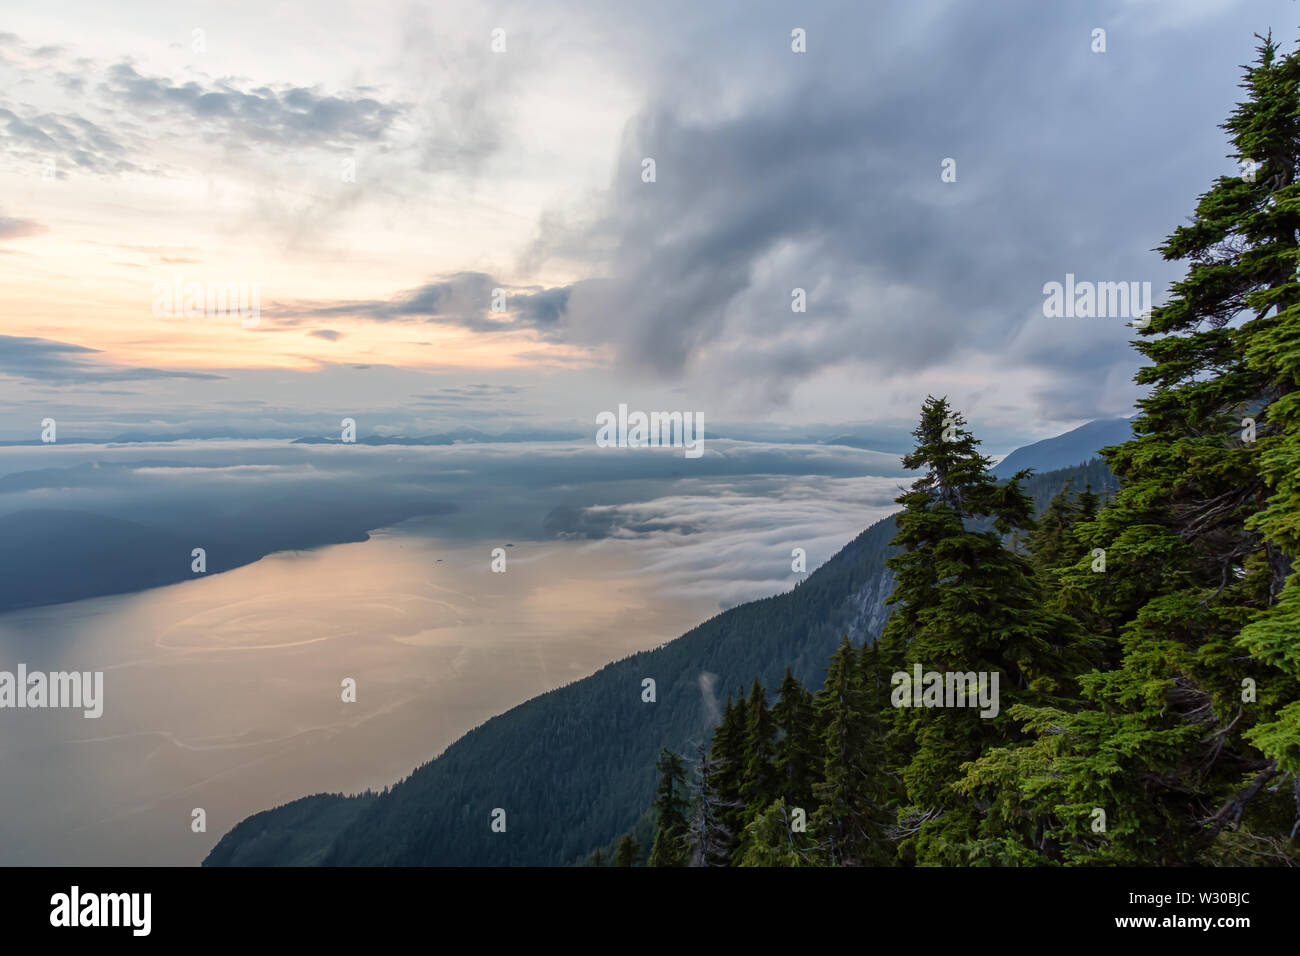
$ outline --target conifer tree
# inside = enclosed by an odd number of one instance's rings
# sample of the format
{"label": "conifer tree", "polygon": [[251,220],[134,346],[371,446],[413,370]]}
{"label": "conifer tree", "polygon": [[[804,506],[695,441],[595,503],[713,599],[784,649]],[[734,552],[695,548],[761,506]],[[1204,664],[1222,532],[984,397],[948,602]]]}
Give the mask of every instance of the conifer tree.
{"label": "conifer tree", "polygon": [[[858,651],[857,668],[863,711],[868,716],[864,724],[867,746],[863,761],[865,774],[871,782],[869,807],[874,815],[873,822],[880,821],[868,831],[874,841],[878,833],[886,839],[894,839],[893,823],[905,793],[900,776],[890,772],[890,732],[894,709],[890,706],[891,688],[890,674],[884,663],[884,653],[878,643],[867,641]],[[897,863],[897,846],[892,844],[871,857],[874,861],[878,858],[892,864]]]}
{"label": "conifer tree", "polygon": [[820,777],[820,752],[813,698],[793,676],[788,666],[771,714],[778,732],[775,757],[777,790],[789,806],[804,808],[810,815],[813,810],[813,785]]}
{"label": "conifer tree", "polygon": [[1080,678],[1088,705],[1073,712],[1055,708],[1023,710],[1026,726],[1040,735],[1034,758],[1043,766],[1025,780],[1024,792],[1054,807],[1056,839],[1067,862],[1154,865],[1295,860],[1296,773],[1300,768],[1300,677],[1293,559],[1297,552],[1297,344],[1300,340],[1296,264],[1300,256],[1300,197],[1296,183],[1300,154],[1300,62],[1265,37],[1242,85],[1248,96],[1225,125],[1246,173],[1221,177],[1199,200],[1192,223],[1178,227],[1160,249],[1166,260],[1188,262],[1188,269],[1134,345],[1152,362],[1136,378],[1152,388],[1134,425],[1135,439],[1106,451],[1107,462],[1123,483],[1115,501],[1079,529],[1083,539],[1106,553],[1104,574],[1082,561],[1062,576],[1068,587],[1087,598],[1115,644],[1114,662]]}
{"label": "conifer tree", "polygon": [[867,865],[887,863],[896,857],[887,837],[890,814],[881,740],[884,728],[875,694],[866,690],[857,654],[845,636],[829,663],[825,684],[815,697],[815,706],[822,737],[823,768],[820,780],[814,786],[814,796],[820,805],[808,827],[828,862],[834,865]]}
{"label": "conifer tree", "polygon": [[656,831],[648,864],[653,867],[685,866],[689,861],[689,855],[686,847],[688,806],[685,794],[685,770],[680,755],[663,749],[656,767],[661,775],[655,801],[656,815]]}
{"label": "conifer tree", "polygon": [[726,866],[733,843],[732,834],[727,828],[725,813],[729,808],[715,786],[719,768],[712,762],[704,743],[699,743],[692,790],[692,813],[686,842],[689,852],[689,867]]}
{"label": "conifer tree", "polygon": [[775,798],[778,787],[775,746],[776,726],[766,700],[766,692],[755,678],[746,707],[745,724],[744,777],[741,786],[741,795],[748,811],[755,812],[765,807]]}
{"label": "conifer tree", "polygon": [[754,817],[747,827],[744,842],[744,850],[738,865],[752,867],[791,867],[824,865],[822,852],[808,832],[799,832],[794,829],[795,815],[783,797]]}
{"label": "conifer tree", "polygon": [[1046,605],[1078,623],[1073,655],[1068,664],[1069,671],[1076,675],[1107,660],[1107,649],[1114,650],[1114,626],[1107,620],[1099,617],[1088,595],[1061,582],[1065,571],[1083,562],[1090,570],[1095,556],[1081,533],[1085,525],[1096,517],[1101,500],[1088,483],[1083,492],[1073,496],[1069,485],[1053,498],[1037,521],[1037,526],[1029,536],[1028,556],[1036,571]]}
{"label": "conifer tree", "polygon": [[[1028,545],[1031,563],[1042,572],[1075,563],[1070,559],[1074,550],[1071,531],[1077,520],[1081,519],[1080,508],[1076,502],[1068,482],[1063,489],[1052,498],[1048,506],[1038,518],[1034,530],[1028,535]],[[1044,575],[1044,584],[1050,586],[1050,575]]]}
{"label": "conifer tree", "polygon": [[728,856],[733,852],[744,827],[742,786],[745,778],[745,712],[743,691],[739,691],[735,700],[728,698],[721,721],[715,730],[710,750],[710,761],[715,769],[714,783],[720,808],[721,828],[725,834]]}
{"label": "conifer tree", "polygon": [[1028,841],[1029,835],[1015,831],[1033,826],[1015,812],[994,815],[969,793],[956,789],[964,765],[989,748],[1017,739],[1018,733],[1006,713],[1010,704],[1068,693],[1073,631],[1064,618],[1043,608],[1041,590],[1028,560],[1004,546],[1002,537],[1017,529],[1032,530],[1031,503],[1020,487],[1025,471],[1000,486],[989,473],[990,460],[977,451],[978,443],[945,399],[928,397],[914,433],[918,446],[904,458],[905,466],[923,473],[897,500],[905,509],[897,516],[895,544],[905,550],[886,563],[895,572],[894,610],[882,636],[882,654],[896,672],[910,679],[915,663],[925,672],[973,672],[998,677],[997,715],[983,716],[977,707],[919,706],[920,689],[898,685],[890,695],[908,805],[900,811],[899,832],[903,857],[924,864],[961,864],[989,851],[975,848],[979,841]]}
{"label": "conifer tree", "polygon": [[[1096,515],[1102,503],[1101,497],[1092,490],[1091,482],[1085,485],[1085,490],[1080,494],[1076,506],[1076,521],[1080,522],[1092,520]],[[1061,563],[1071,563],[1067,561]]]}
{"label": "conifer tree", "polygon": [[1259,561],[1267,607],[1242,630],[1237,643],[1265,668],[1257,696],[1256,724],[1242,734],[1267,762],[1256,777],[1214,816],[1212,827],[1235,822],[1226,815],[1241,817],[1249,791],[1257,782],[1272,783],[1274,774],[1283,777],[1271,790],[1285,794],[1288,774],[1296,815],[1279,813],[1286,848],[1291,863],[1300,853],[1300,575],[1293,566],[1300,553],[1300,286],[1296,282],[1297,232],[1300,227],[1300,114],[1294,105],[1300,93],[1300,52],[1281,57],[1270,38],[1264,38],[1257,67],[1247,77],[1252,96],[1225,124],[1241,154],[1261,166],[1255,172],[1256,188],[1236,187],[1247,194],[1252,213],[1247,230],[1254,243],[1252,265],[1258,271],[1244,305],[1256,316],[1274,313],[1249,339],[1246,356],[1249,369],[1268,383],[1268,404],[1260,411],[1265,423],[1256,451],[1257,465],[1270,495],[1264,508],[1247,520],[1247,528],[1261,536],[1264,551]]}
{"label": "conifer tree", "polygon": [[621,867],[631,867],[637,864],[641,857],[642,848],[630,833],[625,833],[618,845],[616,851],[616,866]]}

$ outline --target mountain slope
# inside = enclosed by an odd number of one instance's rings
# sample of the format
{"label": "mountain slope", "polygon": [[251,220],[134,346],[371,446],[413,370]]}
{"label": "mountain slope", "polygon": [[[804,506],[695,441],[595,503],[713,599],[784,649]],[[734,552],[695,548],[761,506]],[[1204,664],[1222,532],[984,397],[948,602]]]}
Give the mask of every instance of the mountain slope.
{"label": "mountain slope", "polygon": [[[858,642],[878,632],[886,614],[882,603],[892,588],[883,565],[894,530],[887,519],[866,530],[792,591],[723,612],[667,645],[614,662],[593,675],[533,699],[469,732],[439,756],[370,804],[335,835],[322,859],[327,864],[561,864],[573,861],[635,823],[654,788],[654,760],[663,745],[679,748],[712,732],[716,705],[706,687],[721,697],[758,677],[766,684],[778,683],[787,661],[801,680],[820,683],[827,658],[845,632]],[[275,851],[286,842],[280,831],[296,831],[311,823],[294,804],[249,819],[224,836],[204,865],[303,863],[322,856],[320,847],[298,838],[289,857]],[[492,833],[489,823],[494,807],[507,810],[507,833]],[[656,679],[657,703],[642,703],[642,679]],[[338,805],[357,798],[323,798],[317,809],[345,814]],[[254,840],[272,852],[250,852]]]}
{"label": "mountain slope", "polygon": [[[787,666],[806,687],[822,684],[826,662],[844,633],[856,644],[876,638],[887,616],[893,577],[884,565],[894,533],[892,517],[873,524],[792,591],[727,610],[666,645],[614,662],[593,675],[533,699],[477,727],[383,795],[360,797],[320,795],[249,817],[222,838],[203,865],[557,865],[575,862],[636,824],[654,792],[656,756],[662,746],[688,753],[693,741],[707,740],[716,721],[718,701],[757,678],[770,688],[778,684]],[[1113,481],[1103,463],[1094,460],[1089,466],[1033,476],[1026,488],[1041,506],[1070,480],[1100,488]],[[491,814],[498,808],[506,810],[506,833],[491,831]],[[642,703],[642,680],[656,680],[657,702]]]}
{"label": "mountain slope", "polygon": [[1009,478],[1021,469],[1033,467],[1040,472],[1073,467],[1096,457],[1099,450],[1104,447],[1125,442],[1133,436],[1130,419],[1104,419],[1093,421],[1063,434],[1016,449],[991,470],[997,478]]}

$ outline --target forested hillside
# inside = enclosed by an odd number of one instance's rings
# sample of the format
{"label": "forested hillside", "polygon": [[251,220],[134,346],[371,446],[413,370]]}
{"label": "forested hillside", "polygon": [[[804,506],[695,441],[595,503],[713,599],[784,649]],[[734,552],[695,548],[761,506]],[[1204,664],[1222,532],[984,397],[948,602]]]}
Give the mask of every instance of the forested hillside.
{"label": "forested hillside", "polygon": [[[632,827],[642,814],[655,787],[655,758],[663,747],[680,750],[709,738],[726,697],[757,678],[769,685],[779,681],[787,666],[804,684],[821,684],[829,656],[846,634],[855,645],[877,637],[886,619],[893,578],[885,563],[895,529],[891,518],[873,524],[791,591],[727,610],[665,646],[612,663],[593,675],[529,701],[469,732],[386,794],[370,799],[320,795],[255,815],[239,824],[212,850],[204,865],[380,864],[559,864],[575,862]],[[1068,483],[1114,486],[1114,479],[1098,459],[1086,466],[1032,477],[1030,487],[1048,499]],[[490,812],[497,807],[507,810],[506,834],[490,831]],[[657,702],[642,703],[642,679],[656,680]]]}
{"label": "forested hillside", "polygon": [[999,482],[960,413],[943,398],[927,397],[904,465],[920,474],[899,499],[891,615],[878,642],[858,648],[842,641],[815,693],[791,671],[779,684],[762,678],[727,708],[709,746],[658,755],[650,866],[752,865],[1081,866],[1300,866],[1300,474],[1300,89],[1300,54],[1283,55],[1268,37],[1242,85],[1250,93],[1225,124],[1247,175],[1220,177],[1160,249],[1166,260],[1188,262],[1187,274],[1139,328],[1137,347],[1149,362],[1135,377],[1149,387],[1128,439],[1105,449],[1106,462],[1123,483],[1109,501],[1073,487],[1036,510],[1016,475]]}

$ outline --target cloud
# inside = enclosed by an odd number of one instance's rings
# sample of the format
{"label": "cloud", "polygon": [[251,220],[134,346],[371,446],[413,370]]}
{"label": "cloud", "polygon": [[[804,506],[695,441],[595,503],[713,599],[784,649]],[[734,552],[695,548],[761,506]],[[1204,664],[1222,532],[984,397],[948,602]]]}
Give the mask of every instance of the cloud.
{"label": "cloud", "polygon": [[[849,537],[898,508],[894,500],[908,479],[900,477],[838,477],[804,474],[797,476],[736,475],[725,481],[718,476],[684,479],[675,484],[670,494],[648,500],[578,508],[566,518],[589,534],[555,536],[588,538],[596,550],[617,549],[634,543],[641,567],[660,578],[669,592],[687,597],[710,597],[723,607],[790,589],[801,576],[791,571],[793,548],[805,550],[809,572],[834,555]],[[543,528],[554,528],[554,511]]]}
{"label": "cloud", "polygon": [[[768,44],[727,78],[732,62],[662,78],[626,131],[603,197],[544,216],[525,265],[534,269],[557,260],[596,279],[574,286],[547,335],[576,345],[611,346],[622,374],[656,381],[726,381],[745,408],[771,409],[788,403],[799,385],[846,366],[900,384],[924,373],[949,375],[955,367],[992,384],[1039,372],[1057,376],[1076,397],[1070,410],[1102,413],[1108,398],[1092,387],[1099,370],[1132,373],[1137,360],[1122,322],[1057,323],[1041,316],[1042,285],[1069,272],[1113,281],[1148,280],[1159,290],[1176,270],[1148,251],[1175,225],[1221,164],[1222,136],[1203,104],[1220,102],[1239,60],[1234,47],[1224,53],[1221,24],[1206,22],[1178,36],[1130,17],[1123,39],[1142,55],[1090,53],[1091,20],[1066,6],[1020,1],[992,9],[949,3],[923,16],[909,3],[806,13],[810,53],[798,57],[776,41],[779,18],[758,10],[735,28]],[[1181,62],[1213,49],[1216,68],[1164,109],[1136,92],[1153,76],[1182,74]],[[1132,156],[1165,154],[1170,140],[1179,141],[1178,170],[1139,167]],[[942,182],[941,161],[956,158],[957,182]],[[701,103],[700,86],[720,88],[716,108]],[[794,288],[806,291],[807,312],[790,310]],[[641,181],[645,158],[656,160],[656,181]]]}
{"label": "cloud", "polygon": [[96,384],[101,383],[169,379],[220,380],[225,376],[214,373],[111,365],[90,359],[98,350],[72,344],[37,338],[0,335],[0,374],[42,385]]}
{"label": "cloud", "polygon": [[242,90],[232,79],[219,80],[205,85],[193,80],[178,82],[165,77],[143,75],[128,63],[119,63],[109,68],[102,92],[112,102],[128,109],[136,119],[180,119],[206,130],[210,138],[233,139],[239,144],[293,148],[309,147],[328,148],[378,142],[387,135],[406,107],[353,93],[326,94],[312,88],[298,86],[260,87]]}
{"label": "cloud", "polygon": [[[342,317],[380,322],[415,321],[460,328],[480,333],[532,331],[545,339],[563,340],[563,323],[572,287],[512,287],[480,272],[463,272],[446,276],[421,286],[396,293],[389,299],[278,303],[264,312],[289,325],[304,321]],[[493,310],[498,303],[502,311]]]}
{"label": "cloud", "polygon": [[412,404],[435,407],[441,406],[460,410],[478,406],[479,410],[488,413],[482,406],[492,403],[499,399],[513,397],[529,391],[529,386],[500,384],[466,384],[458,386],[447,386],[430,393],[416,394],[411,397]]}
{"label": "cloud", "polygon": [[[691,462],[666,454],[607,454],[590,442],[419,446],[309,445],[269,441],[206,440],[157,445],[70,444],[0,447],[0,514],[39,506],[78,510],[183,529],[200,512],[227,529],[254,516],[310,512],[317,522],[366,512],[371,530],[438,508],[430,533],[457,541],[542,541],[557,537],[543,519],[562,507],[598,533],[573,539],[612,570],[629,567],[652,577],[663,592],[724,606],[790,589],[801,576],[791,569],[791,549],[804,548],[810,572],[876,519],[896,509],[893,499],[907,479],[898,472],[897,459],[854,450],[717,442],[719,453]],[[892,462],[896,477],[863,474]]]}
{"label": "cloud", "polygon": [[701,696],[701,700],[709,719],[710,724],[717,724],[721,719],[721,708],[714,691],[717,680],[717,675],[710,672],[700,672],[697,681]]}
{"label": "cloud", "polygon": [[[602,377],[659,394],[679,385],[697,406],[753,423],[790,404],[801,420],[904,419],[928,390],[996,412],[995,428],[1115,415],[1132,399],[1136,358],[1121,322],[1048,320],[1041,315],[1042,285],[1070,273],[1098,281],[1150,281],[1157,290],[1180,270],[1149,252],[1186,215],[1212,175],[1230,170],[1221,129],[1253,41],[1228,0],[1196,0],[1195,16],[1173,29],[1165,3],[1105,0],[1093,10],[1018,0],[988,8],[939,0],[922,8],[904,0],[803,10],[809,53],[789,51],[789,14],[776,6],[721,0],[716,14],[671,0],[663,8],[614,12],[576,4],[508,22],[509,54],[489,52],[490,8],[411,9],[378,37],[358,36],[358,64],[249,56],[245,62],[310,70],[288,82],[186,72],[173,57],[86,63],[84,93],[59,78],[74,56],[9,38],[1,44],[0,145],[21,156],[66,155],[68,167],[107,172],[189,159],[223,236],[252,248],[287,223],[292,252],[337,235],[355,256],[383,258],[386,274],[410,270],[383,290],[266,305],[263,321],[360,348],[364,338],[343,321],[439,326],[511,340],[511,361],[540,372],[538,397],[586,419],[586,400]],[[393,255],[358,236],[405,223],[464,223],[464,233]],[[358,152],[364,176],[346,190],[314,147]],[[362,379],[391,384],[398,358],[380,347],[345,359],[376,364]],[[458,409],[474,402],[417,388],[423,408]],[[1100,22],[1110,27],[1110,52],[1092,54],[1090,30]],[[536,221],[535,240],[524,256],[509,243]],[[210,144],[259,148],[231,163]],[[958,180],[943,183],[940,163],[955,157]],[[28,83],[37,107],[7,101]],[[791,312],[792,289],[806,291],[807,312]],[[644,158],[656,160],[656,182],[641,181]],[[358,275],[373,283],[374,263],[357,260]],[[1262,5],[1264,18],[1292,8],[1289,2]],[[1177,74],[1182,85],[1171,99],[1162,80]],[[468,184],[428,173],[450,170],[467,175]],[[495,289],[506,292],[504,311],[491,310]],[[54,111],[51,90],[75,104]],[[621,140],[607,133],[625,118]]]}
{"label": "cloud", "polygon": [[288,84],[254,85],[231,78],[194,77],[182,79],[142,72],[128,61],[105,66],[84,58],[73,58],[62,46],[30,46],[11,33],[0,47],[11,55],[0,62],[13,71],[15,86],[52,79],[68,97],[80,101],[75,110],[47,111],[12,102],[0,93],[0,149],[24,162],[55,161],[54,176],[64,180],[70,168],[101,175],[169,173],[168,168],[155,159],[157,141],[195,139],[233,149],[348,149],[387,141],[410,107],[361,86],[329,93],[316,87]]}
{"label": "cloud", "polygon": [[517,127],[515,97],[536,69],[553,65],[544,58],[529,56],[519,42],[520,32],[513,27],[506,32],[516,41],[508,54],[493,54],[488,47],[491,31],[499,25],[498,12],[484,5],[470,4],[457,12],[457,29],[447,29],[448,9],[410,5],[403,11],[402,42],[395,61],[413,89],[410,119],[418,134],[414,142],[416,165],[423,174],[448,172],[474,179],[486,170],[488,161],[512,143],[512,131]]}
{"label": "cloud", "polygon": [[70,113],[18,112],[0,105],[0,146],[7,153],[29,163],[54,160],[53,175],[57,178],[66,178],[69,165],[87,172],[100,174],[141,173],[145,169],[129,159],[129,148],[119,139],[101,126],[78,114]]}
{"label": "cloud", "polygon": [[48,231],[45,225],[28,220],[0,216],[0,240],[28,237],[38,235]]}

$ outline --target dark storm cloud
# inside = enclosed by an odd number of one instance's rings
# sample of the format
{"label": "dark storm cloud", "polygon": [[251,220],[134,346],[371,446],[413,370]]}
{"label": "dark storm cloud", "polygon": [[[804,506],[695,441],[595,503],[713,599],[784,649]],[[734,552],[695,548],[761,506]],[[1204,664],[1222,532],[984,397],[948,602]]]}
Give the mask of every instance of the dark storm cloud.
{"label": "dark storm cloud", "polygon": [[511,304],[516,314],[523,321],[540,329],[557,326],[565,316],[572,287],[559,287],[514,296]]}
{"label": "dark storm cloud", "polygon": [[0,374],[41,385],[66,385],[170,379],[219,380],[225,376],[211,373],[109,365],[92,359],[98,350],[72,344],[37,338],[0,335]]}
{"label": "dark storm cloud", "polygon": [[[652,97],[626,127],[608,187],[598,202],[545,214],[525,269],[563,259],[590,277],[562,288],[512,288],[486,273],[463,271],[380,300],[290,304],[278,310],[288,324],[340,316],[381,322],[424,321],[480,332],[528,331],[549,342],[612,349],[626,374],[673,381],[693,375],[731,383],[734,394],[755,411],[784,403],[799,384],[850,361],[890,378],[961,365],[981,382],[1035,375],[1055,383],[1037,392],[1036,416],[1111,414],[1117,391],[1100,392],[1097,381],[1118,382],[1126,404],[1137,357],[1128,343],[1136,336],[1122,319],[1054,320],[1042,315],[1043,285],[1070,274],[1091,281],[1150,281],[1157,302],[1178,270],[1149,251],[1190,211],[1196,195],[1226,167],[1221,123],[1235,94],[1239,63],[1251,57],[1251,23],[1227,33],[1229,9],[1207,8],[1172,30],[1144,7],[1116,0],[1090,10],[1021,0],[1001,5],[941,4],[923,18],[910,3],[799,11],[810,41],[807,54],[789,51],[789,14],[761,5],[732,5],[738,15],[724,38],[695,23],[689,48],[717,47],[716,67],[694,59],[689,70],[666,54]],[[723,109],[700,98],[700,79],[734,88]],[[1109,24],[1109,52],[1092,52],[1092,29]],[[489,309],[496,287],[510,292],[504,313]],[[790,311],[795,287],[807,295],[807,312]],[[656,182],[641,181],[644,158],[656,161]],[[956,160],[956,182],[941,181],[942,162]],[[673,39],[652,35],[647,43],[672,48]],[[1178,97],[1167,96],[1167,79],[1181,83]]]}
{"label": "dark storm cloud", "polygon": [[[789,78],[770,92],[713,116],[672,81],[627,129],[603,215],[594,226],[566,228],[563,215],[547,216],[531,263],[544,262],[556,249],[577,260],[611,248],[604,270],[609,281],[574,288],[551,336],[583,344],[614,344],[626,370],[672,380],[692,369],[758,387],[753,390],[779,402],[799,382],[848,359],[896,376],[979,355],[985,366],[1047,370],[1084,395],[1097,371],[1136,364],[1122,320],[1049,320],[1041,314],[1043,284],[1070,273],[1097,281],[1152,281],[1157,299],[1173,273],[1149,251],[1190,209],[1196,196],[1224,167],[1221,131],[1241,62],[1251,53],[1251,23],[1224,38],[1224,23],[1212,18],[1176,31],[1146,27],[1123,2],[1084,12],[1062,4],[950,5],[918,27],[914,4],[800,11],[810,50],[799,56],[774,39],[764,75]],[[743,31],[788,35],[788,17],[756,13]],[[1091,29],[1100,22],[1111,25],[1109,53],[1091,52]],[[807,313],[791,313],[791,289],[807,291]],[[941,182],[941,161],[956,159],[957,182]],[[640,179],[645,157],[656,162],[656,182]],[[1191,77],[1183,66],[1192,60],[1206,67]],[[1181,93],[1169,97],[1164,82],[1176,80]]]}
{"label": "dark storm cloud", "polygon": [[[344,317],[382,322],[401,321],[420,321],[461,328],[476,332],[494,332],[531,330],[546,338],[563,339],[563,321],[573,287],[541,289],[535,287],[511,288],[483,272],[461,272],[395,295],[391,299],[280,303],[265,311],[287,325],[304,321]],[[499,313],[492,310],[497,300],[504,308]]]}

